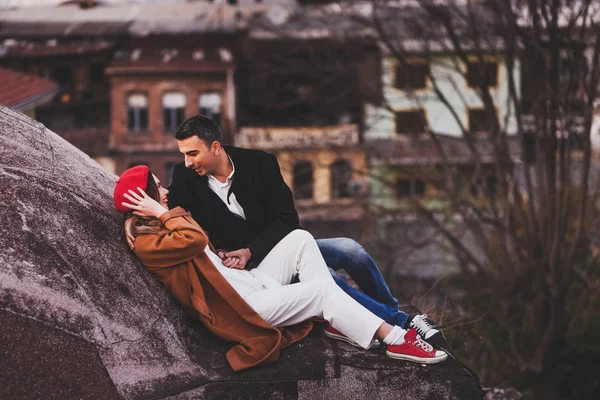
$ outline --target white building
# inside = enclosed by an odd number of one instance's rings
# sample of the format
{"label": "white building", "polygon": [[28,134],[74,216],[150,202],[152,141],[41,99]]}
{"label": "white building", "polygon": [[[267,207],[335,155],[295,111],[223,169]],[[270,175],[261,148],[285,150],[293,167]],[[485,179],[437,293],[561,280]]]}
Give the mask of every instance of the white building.
{"label": "white building", "polygon": [[[489,124],[477,87],[478,80],[484,78],[494,101],[502,130],[509,134],[516,134],[516,121],[513,108],[508,101],[508,72],[505,64],[500,57],[488,56],[481,63],[475,56],[472,63],[466,64],[454,56],[440,55],[428,59],[415,57],[406,60],[406,64],[400,64],[394,57],[384,57],[382,64],[382,84],[384,103],[382,107],[367,105],[365,111],[366,123],[365,140],[382,139],[403,140],[409,135],[418,135],[430,130],[434,133],[454,137],[462,137],[462,130],[484,134]],[[520,83],[519,65],[517,62],[514,73],[515,82]],[[434,89],[435,85],[450,105],[445,105]]]}

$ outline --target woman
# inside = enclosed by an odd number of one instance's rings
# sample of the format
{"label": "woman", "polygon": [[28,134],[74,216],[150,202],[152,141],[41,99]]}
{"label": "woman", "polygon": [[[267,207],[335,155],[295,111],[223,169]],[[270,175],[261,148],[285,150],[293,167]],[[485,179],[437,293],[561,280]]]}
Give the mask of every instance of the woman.
{"label": "woman", "polygon": [[[437,363],[446,359],[446,353],[434,349],[420,338],[415,329],[405,330],[398,326],[392,326],[363,307],[337,286],[332,278],[312,236],[303,230],[295,230],[282,239],[256,268],[251,271],[225,267],[202,229],[181,207],[168,211],[166,196],[168,192],[146,166],[137,166],[123,172],[115,188],[115,205],[118,210],[135,214],[134,231],[136,238],[135,253],[147,269],[159,279],[189,313],[201,320],[208,329],[223,339],[239,343],[227,353],[227,358],[234,371],[242,370],[264,362],[277,360],[281,348],[305,337],[313,326],[309,318],[320,317],[328,321],[332,327],[365,349],[370,347],[374,339],[381,339],[388,347],[386,353],[389,357],[424,363]],[[300,282],[289,284],[296,275]]]}

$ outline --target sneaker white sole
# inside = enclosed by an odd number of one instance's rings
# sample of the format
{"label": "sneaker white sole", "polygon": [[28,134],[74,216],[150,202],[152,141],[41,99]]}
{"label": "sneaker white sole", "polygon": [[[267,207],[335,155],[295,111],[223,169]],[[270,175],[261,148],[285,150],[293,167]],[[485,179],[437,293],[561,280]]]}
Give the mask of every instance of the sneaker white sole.
{"label": "sneaker white sole", "polygon": [[441,362],[447,359],[447,354],[442,355],[437,357],[427,358],[418,357],[414,356],[393,353],[387,350],[386,351],[386,355],[391,358],[405,360],[425,364],[433,364]]}
{"label": "sneaker white sole", "polygon": [[[342,341],[347,343],[355,347],[363,349],[362,348],[362,346],[346,336],[336,334],[325,330],[325,335],[330,338]],[[368,350],[380,347],[380,342],[376,340],[374,340],[366,350]]]}

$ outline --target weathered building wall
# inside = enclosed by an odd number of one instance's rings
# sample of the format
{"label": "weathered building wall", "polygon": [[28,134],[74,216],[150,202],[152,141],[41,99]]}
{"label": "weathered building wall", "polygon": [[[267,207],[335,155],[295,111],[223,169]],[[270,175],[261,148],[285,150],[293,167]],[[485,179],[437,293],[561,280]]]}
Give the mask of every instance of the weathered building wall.
{"label": "weathered building wall", "polygon": [[[430,129],[436,133],[457,137],[461,136],[462,132],[459,125],[447,106],[443,104],[433,90],[431,80],[427,79],[425,88],[408,92],[395,87],[395,71],[398,61],[390,57],[383,57],[382,62],[382,75],[383,97],[393,111],[403,111],[424,109],[427,122]],[[457,114],[462,124],[468,131],[469,127],[468,112],[469,108],[476,109],[484,107],[476,90],[468,85],[464,75],[466,66],[456,57],[444,56],[432,56],[430,64],[430,74],[435,77],[439,88]],[[489,59],[497,63],[497,85],[490,88],[490,93],[496,105],[502,128],[509,134],[516,134],[516,122],[514,110],[506,108],[509,87],[506,67],[501,58],[494,57]],[[403,140],[397,133],[393,112],[385,108],[368,105],[365,108],[366,127],[364,136],[365,140],[374,139],[391,139]],[[516,61],[514,74],[518,92],[520,85],[520,64]],[[510,116],[506,125],[504,123],[506,115]]]}
{"label": "weathered building wall", "polygon": [[[224,101],[222,103],[222,129],[227,137],[230,137],[230,127],[234,126],[233,122],[224,116],[229,114],[228,90],[225,72],[211,74],[204,76],[171,75],[151,76],[111,76],[111,122],[110,147],[115,153],[115,172],[120,173],[132,165],[139,163],[147,163],[162,181],[167,182],[172,178],[169,174],[175,164],[183,161],[183,157],[179,152],[173,131],[165,131],[163,124],[163,114],[162,95],[167,92],[179,92],[185,95],[184,119],[194,115],[198,114],[198,95],[209,92],[219,93]],[[148,96],[148,130],[139,132],[128,132],[127,121],[127,95],[136,93],[142,93]]]}
{"label": "weathered building wall", "polygon": [[364,151],[360,148],[353,148],[337,149],[333,148],[331,149],[319,149],[283,150],[274,152],[278,159],[282,174],[284,179],[290,188],[294,191],[293,172],[293,168],[296,163],[300,161],[309,161],[313,166],[313,177],[314,195],[313,199],[308,199],[296,200],[296,202],[306,205],[315,204],[334,203],[337,201],[354,200],[352,199],[332,199],[331,192],[331,166],[335,161],[344,160],[350,163],[352,170],[352,178],[357,179],[364,178],[364,174],[366,167],[366,157]]}

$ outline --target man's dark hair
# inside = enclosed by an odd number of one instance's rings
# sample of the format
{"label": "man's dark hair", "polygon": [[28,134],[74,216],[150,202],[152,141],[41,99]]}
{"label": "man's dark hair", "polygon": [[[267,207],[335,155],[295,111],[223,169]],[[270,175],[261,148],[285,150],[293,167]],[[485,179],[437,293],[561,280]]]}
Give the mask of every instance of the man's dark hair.
{"label": "man's dark hair", "polygon": [[202,115],[194,115],[183,122],[178,128],[175,133],[175,138],[178,140],[186,139],[195,135],[201,139],[210,147],[215,140],[222,145],[222,133],[218,125],[211,119]]}

